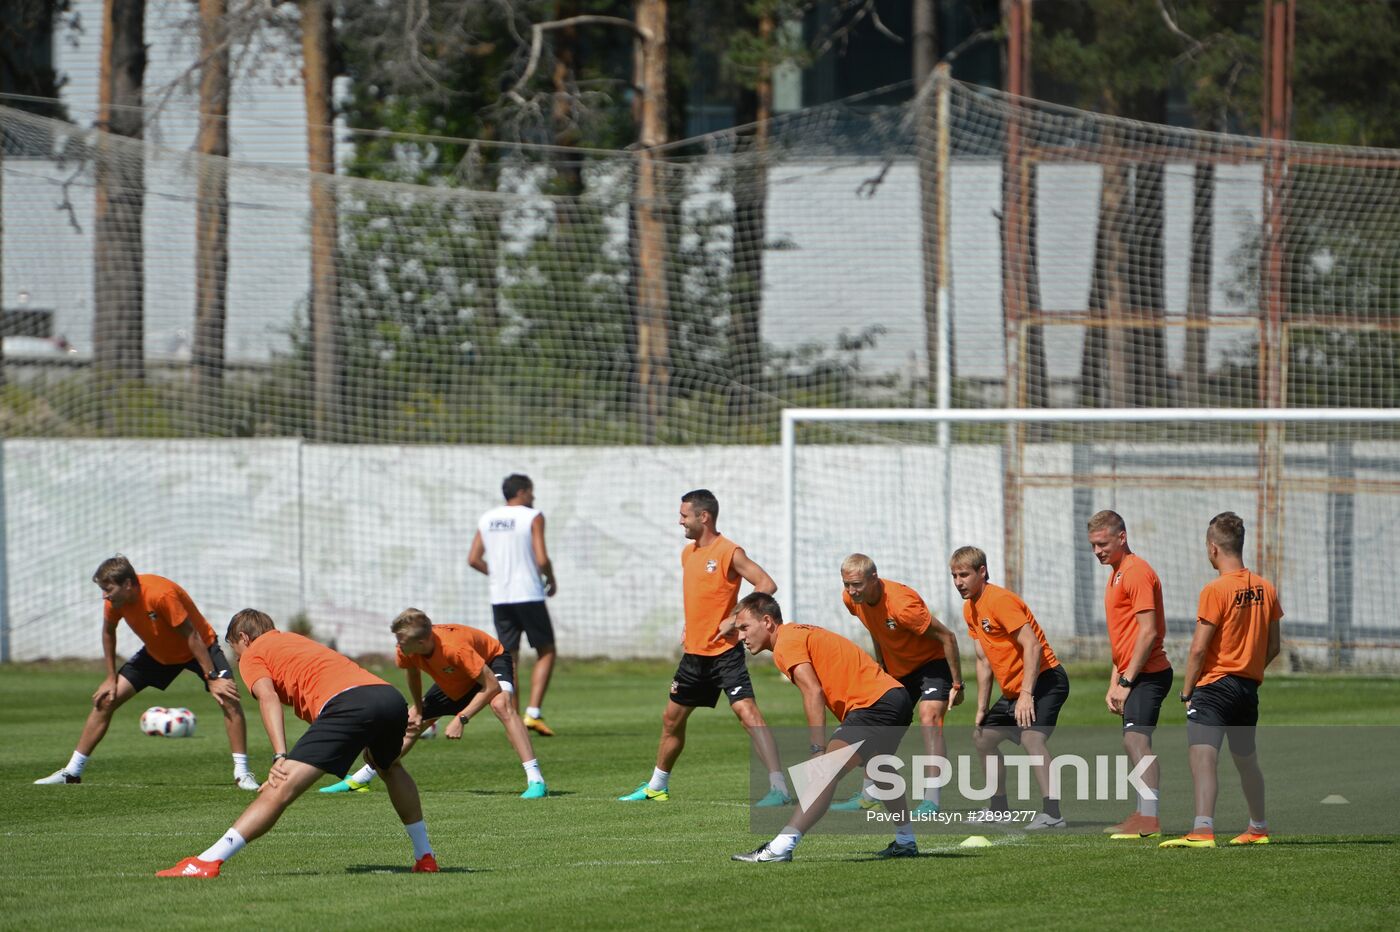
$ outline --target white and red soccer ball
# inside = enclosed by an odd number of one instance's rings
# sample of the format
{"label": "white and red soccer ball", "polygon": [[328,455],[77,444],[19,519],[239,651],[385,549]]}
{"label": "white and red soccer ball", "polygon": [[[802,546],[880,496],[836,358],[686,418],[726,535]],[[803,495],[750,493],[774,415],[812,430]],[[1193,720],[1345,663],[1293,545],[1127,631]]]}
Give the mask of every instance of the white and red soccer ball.
{"label": "white and red soccer ball", "polygon": [[141,715],[140,728],[145,735],[169,737],[189,737],[193,735],[196,727],[196,716],[189,708],[181,708],[150,707]]}

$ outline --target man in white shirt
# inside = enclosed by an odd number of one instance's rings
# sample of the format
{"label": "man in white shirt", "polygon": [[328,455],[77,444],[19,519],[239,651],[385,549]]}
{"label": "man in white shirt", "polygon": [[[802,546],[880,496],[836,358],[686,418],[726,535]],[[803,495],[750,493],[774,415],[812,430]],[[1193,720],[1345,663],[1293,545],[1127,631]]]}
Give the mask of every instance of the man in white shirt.
{"label": "man in white shirt", "polygon": [[468,555],[468,565],[489,578],[494,621],[499,640],[512,657],[516,670],[520,672],[519,655],[522,632],[538,655],[531,679],[530,700],[522,720],[526,727],[544,737],[554,733],[543,721],[542,706],[556,657],[554,634],[545,599],[556,594],[557,586],[545,541],[545,518],[534,506],[533,482],[523,474],[512,474],[504,480],[502,489],[506,504],[487,511],[481,518]]}

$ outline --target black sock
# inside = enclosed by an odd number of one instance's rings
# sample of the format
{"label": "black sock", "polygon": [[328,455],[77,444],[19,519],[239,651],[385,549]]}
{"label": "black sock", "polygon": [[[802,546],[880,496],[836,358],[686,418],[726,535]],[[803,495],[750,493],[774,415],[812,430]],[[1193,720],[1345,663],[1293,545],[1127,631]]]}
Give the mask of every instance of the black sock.
{"label": "black sock", "polygon": [[1043,798],[1043,812],[1048,816],[1054,819],[1061,819],[1060,804],[1060,799]]}
{"label": "black sock", "polygon": [[992,796],[988,807],[993,811],[1000,812],[1008,811],[1008,800],[1006,795],[1002,794]]}

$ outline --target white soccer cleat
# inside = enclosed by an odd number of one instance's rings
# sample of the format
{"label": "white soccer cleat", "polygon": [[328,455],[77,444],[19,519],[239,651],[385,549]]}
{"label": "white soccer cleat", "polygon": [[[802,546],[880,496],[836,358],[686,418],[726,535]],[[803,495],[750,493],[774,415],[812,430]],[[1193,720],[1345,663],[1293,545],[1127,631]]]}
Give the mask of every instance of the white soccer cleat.
{"label": "white soccer cleat", "polygon": [[236,786],[240,789],[250,791],[256,791],[260,789],[260,783],[251,772],[246,772],[236,776],[235,781]]}
{"label": "white soccer cleat", "polygon": [[1029,822],[1023,828],[1027,831],[1036,831],[1062,829],[1067,827],[1066,821],[1062,818],[1051,817],[1046,812],[1040,812]]}
{"label": "white soccer cleat", "polygon": [[76,784],[81,783],[81,776],[71,774],[61,768],[50,776],[33,781],[35,785]]}

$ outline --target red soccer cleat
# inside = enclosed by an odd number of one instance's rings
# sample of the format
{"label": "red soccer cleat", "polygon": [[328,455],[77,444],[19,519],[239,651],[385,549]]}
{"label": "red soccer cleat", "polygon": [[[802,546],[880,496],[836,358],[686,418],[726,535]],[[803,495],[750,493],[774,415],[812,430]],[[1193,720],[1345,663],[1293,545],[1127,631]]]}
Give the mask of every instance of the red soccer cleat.
{"label": "red soccer cleat", "polygon": [[434,856],[431,852],[424,855],[416,861],[412,868],[412,873],[439,873],[439,868]]}
{"label": "red soccer cleat", "polygon": [[1250,845],[1266,845],[1270,843],[1270,837],[1268,831],[1258,832],[1248,828],[1245,832],[1231,839],[1229,844],[1233,846]]}
{"label": "red soccer cleat", "polygon": [[195,857],[187,857],[168,869],[157,872],[156,877],[167,877],[212,878],[219,876],[222,860],[205,861]]}

